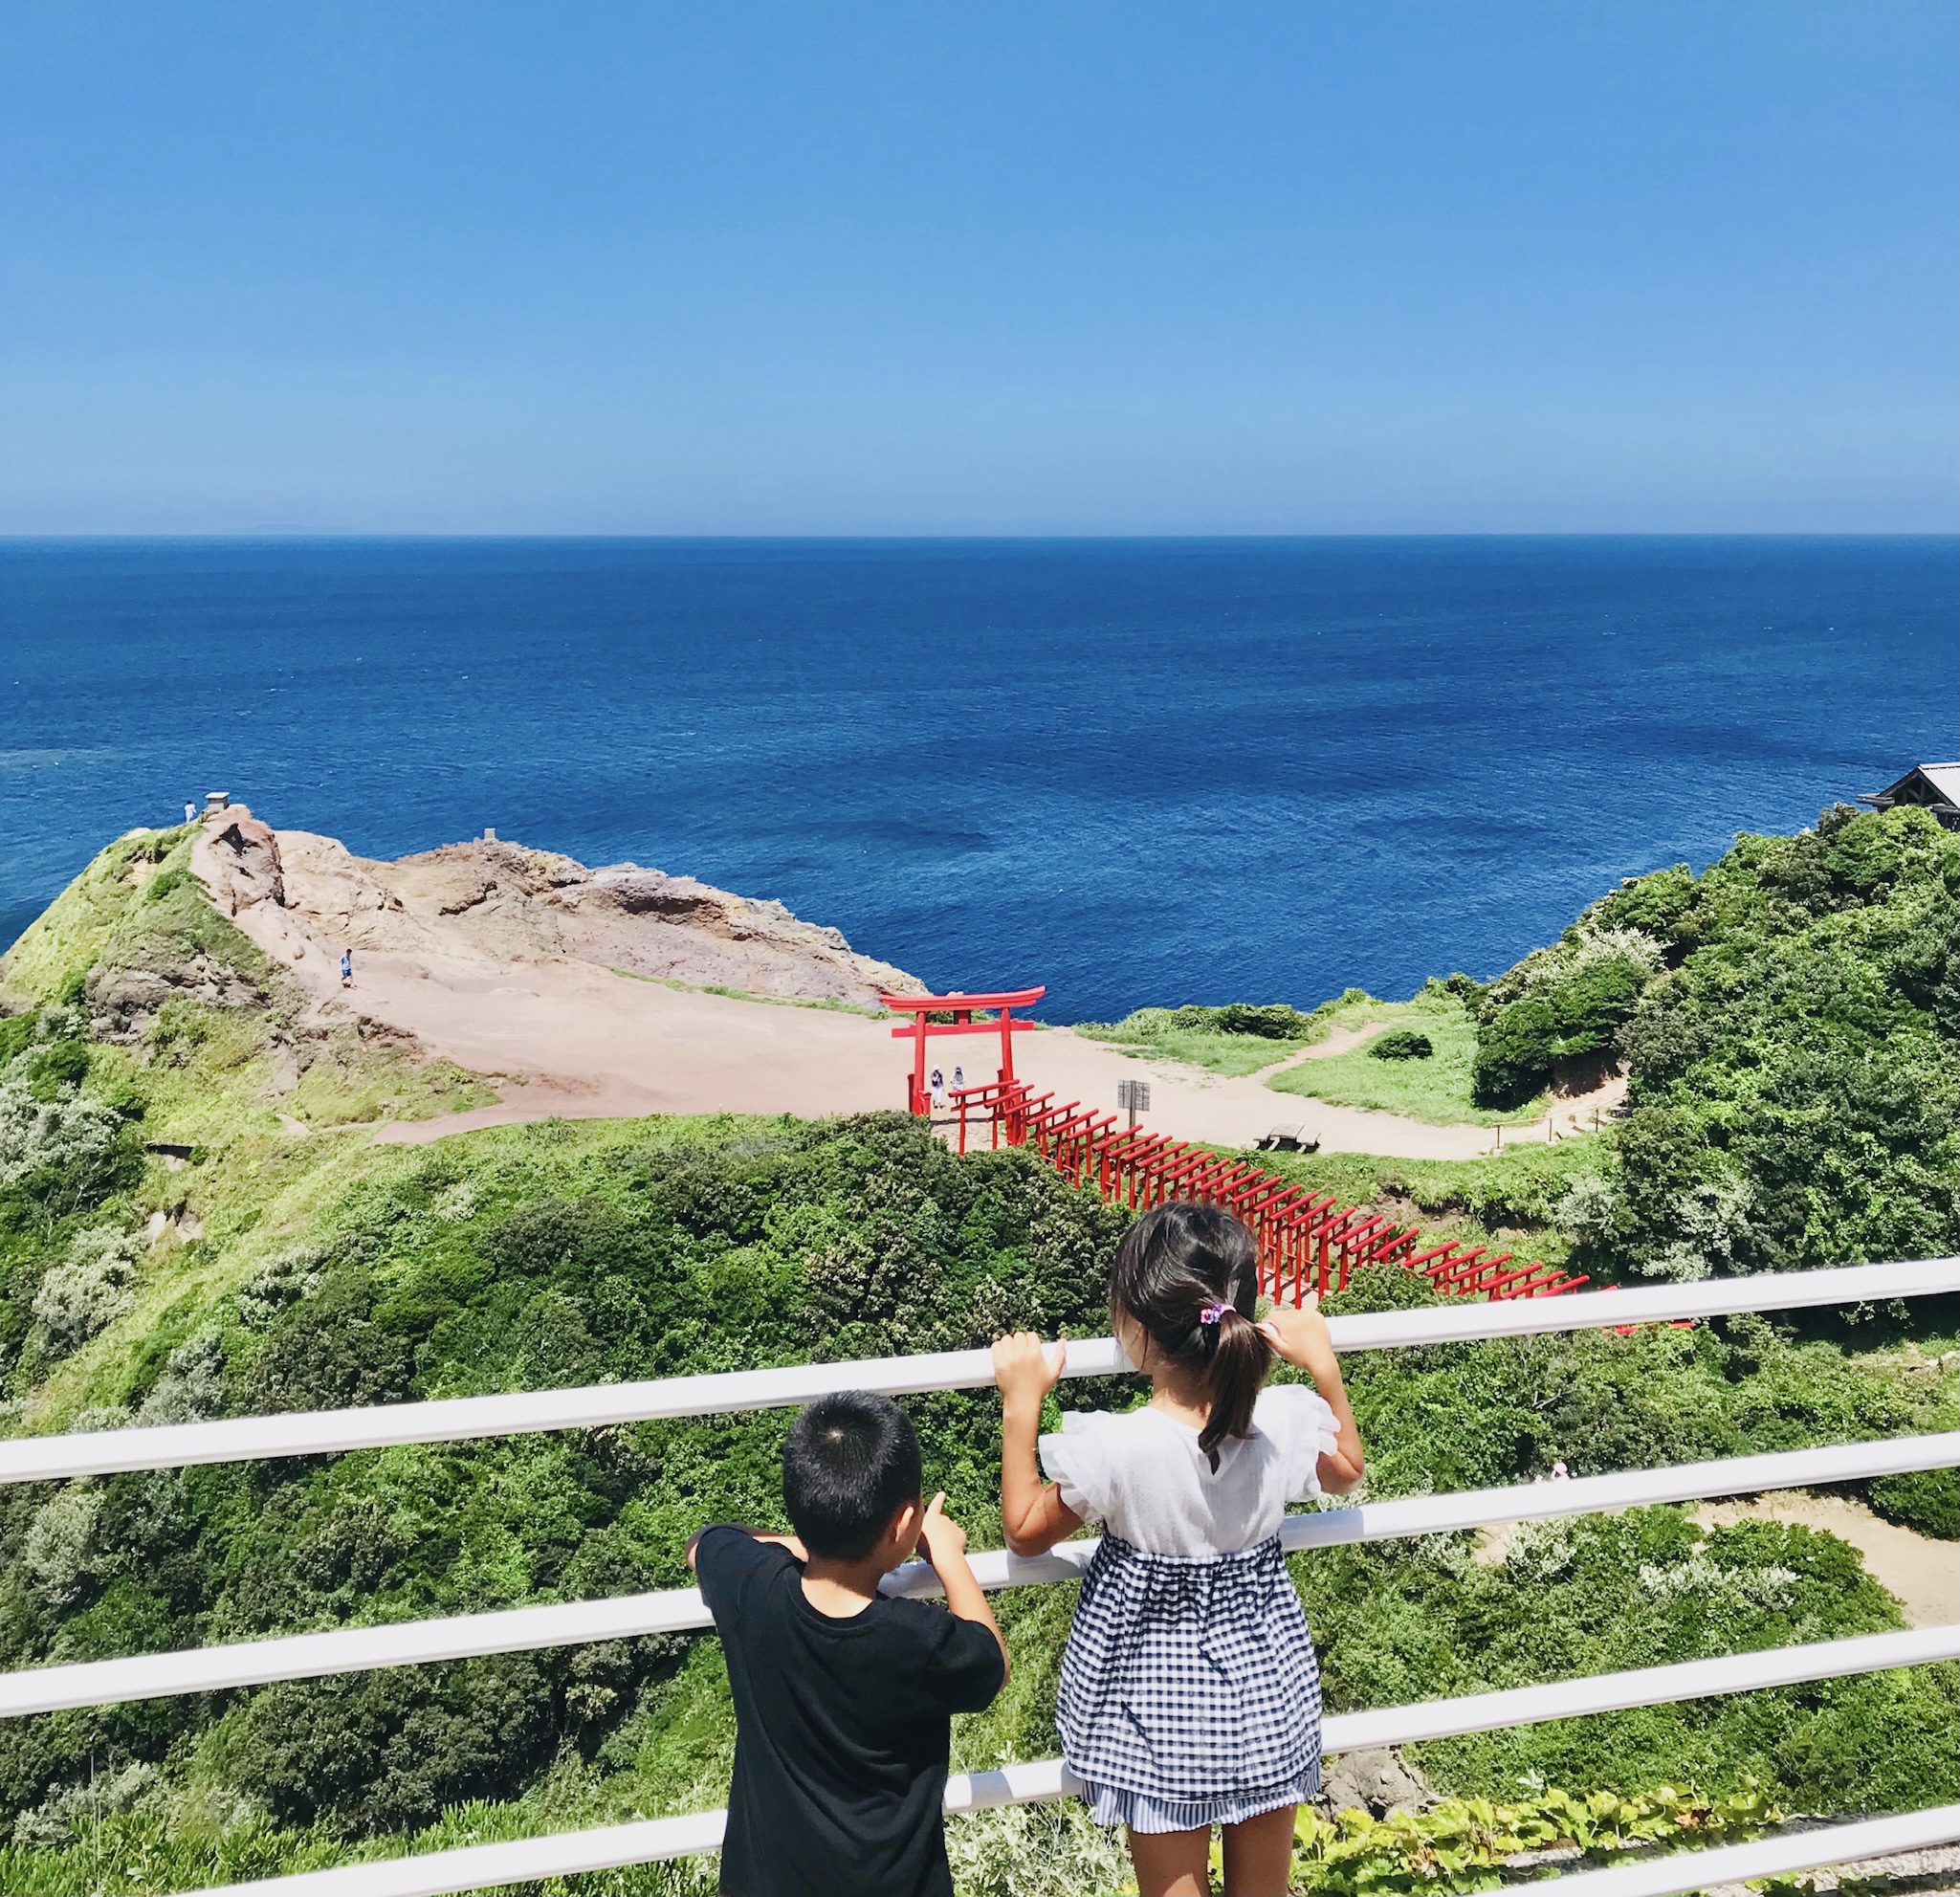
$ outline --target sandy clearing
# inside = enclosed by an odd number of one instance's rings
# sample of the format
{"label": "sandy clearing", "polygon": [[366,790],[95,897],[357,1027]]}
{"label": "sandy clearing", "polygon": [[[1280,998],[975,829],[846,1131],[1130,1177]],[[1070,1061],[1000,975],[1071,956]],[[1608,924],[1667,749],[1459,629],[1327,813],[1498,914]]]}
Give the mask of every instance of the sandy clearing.
{"label": "sandy clearing", "polygon": [[[813,1116],[902,1106],[910,1051],[885,1023],[827,1010],[749,1002],[633,980],[589,964],[553,960],[504,967],[369,953],[360,959],[354,989],[322,980],[322,996],[351,1004],[373,1019],[413,1035],[431,1051],[498,1081],[503,1101],[471,1113],[385,1128],[377,1138],[419,1144],[453,1131],[546,1117],[614,1117],[664,1113],[782,1113]],[[1247,1147],[1278,1123],[1298,1123],[1327,1150],[1437,1158],[1469,1158],[1487,1149],[1487,1129],[1433,1127],[1389,1115],[1270,1094],[1256,1079],[1225,1079],[1167,1062],[1136,1059],[1062,1028],[1017,1036],[1016,1070],[1038,1090],[1115,1111],[1117,1080],[1148,1077],[1154,1092],[1148,1124],[1179,1138]],[[964,1058],[971,1081],[992,1076],[996,1054],[990,1039],[979,1037],[935,1059]]]}

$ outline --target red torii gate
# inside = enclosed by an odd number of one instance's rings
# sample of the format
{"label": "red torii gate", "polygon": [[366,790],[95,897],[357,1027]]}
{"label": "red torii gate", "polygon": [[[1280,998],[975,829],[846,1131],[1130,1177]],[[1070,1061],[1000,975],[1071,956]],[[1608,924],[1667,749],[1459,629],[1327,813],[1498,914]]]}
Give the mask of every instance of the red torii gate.
{"label": "red torii gate", "polygon": [[[1009,1087],[1014,1081],[1012,1034],[1033,1028],[1033,1021],[1013,1017],[1012,1009],[1030,1006],[1046,993],[1045,985],[1024,990],[987,994],[956,994],[943,996],[880,995],[880,1003],[890,1013],[914,1015],[912,1026],[892,1028],[892,1037],[914,1041],[914,1068],[908,1083],[908,1111],[918,1115],[930,1114],[930,1096],[926,1084],[927,1036],[990,1034],[999,1032],[1001,1040],[1000,1084]],[[929,1013],[951,1013],[951,1022],[928,1022]],[[985,1021],[974,1020],[976,1011],[993,1010],[998,1018]]]}

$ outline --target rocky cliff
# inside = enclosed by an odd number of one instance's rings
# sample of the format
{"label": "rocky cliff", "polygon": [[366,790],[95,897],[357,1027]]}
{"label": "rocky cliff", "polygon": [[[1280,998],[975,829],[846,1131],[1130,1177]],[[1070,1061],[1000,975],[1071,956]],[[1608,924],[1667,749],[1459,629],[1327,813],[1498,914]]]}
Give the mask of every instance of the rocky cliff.
{"label": "rocky cliff", "polygon": [[646,977],[782,997],[874,1004],[879,991],[926,992],[923,982],[903,970],[853,951],[840,930],[803,921],[779,901],[753,899],[631,863],[590,869],[567,856],[490,839],[453,844],[390,862],[361,858],[333,838],[272,827],[236,805],[207,818],[191,862],[219,908],[281,962],[318,978],[343,951],[500,964],[569,958]]}

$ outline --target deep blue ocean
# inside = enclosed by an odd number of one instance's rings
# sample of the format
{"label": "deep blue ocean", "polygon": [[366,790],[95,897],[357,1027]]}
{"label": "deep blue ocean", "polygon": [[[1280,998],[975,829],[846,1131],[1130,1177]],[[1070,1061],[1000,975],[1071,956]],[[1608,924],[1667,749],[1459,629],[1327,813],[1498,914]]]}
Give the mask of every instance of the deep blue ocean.
{"label": "deep blue ocean", "polygon": [[362,854],[398,855],[483,830],[599,863],[628,858],[784,902],[942,987],[1048,984],[1048,1019],[1112,1018],[1140,1004],[1241,999],[1310,1004],[1354,983],[1399,997],[1433,972],[1496,973],[1624,875],[1685,859],[1702,868],[1742,828],[1791,830],[1919,761],[1960,757],[1960,542],[1943,539],[1353,540],[1091,541],[237,540],[0,542],[0,943],[10,939],[106,839],[223,787],[275,825],[334,833]]}

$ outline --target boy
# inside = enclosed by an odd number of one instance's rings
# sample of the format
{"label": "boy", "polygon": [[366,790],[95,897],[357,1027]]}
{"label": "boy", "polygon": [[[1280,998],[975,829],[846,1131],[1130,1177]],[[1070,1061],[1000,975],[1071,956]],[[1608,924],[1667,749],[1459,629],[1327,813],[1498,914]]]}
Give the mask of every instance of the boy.
{"label": "boy", "polygon": [[[738,1726],[719,1888],[738,1897],[953,1897],[941,1813],[953,1712],[983,1710],[1003,1686],[1009,1668],[1003,1640],[965,1557],[965,1532],[945,1514],[943,1493],[924,1504],[919,1448],[908,1418],[888,1398],[851,1393],[820,1399],[798,1417],[783,1449],[783,1501],[797,1533],[778,1536],[726,1524],[701,1530],[687,1552],[723,1643]],[[945,1591],[946,1607],[879,1595],[879,1578],[917,1550],[929,1558]]]}

